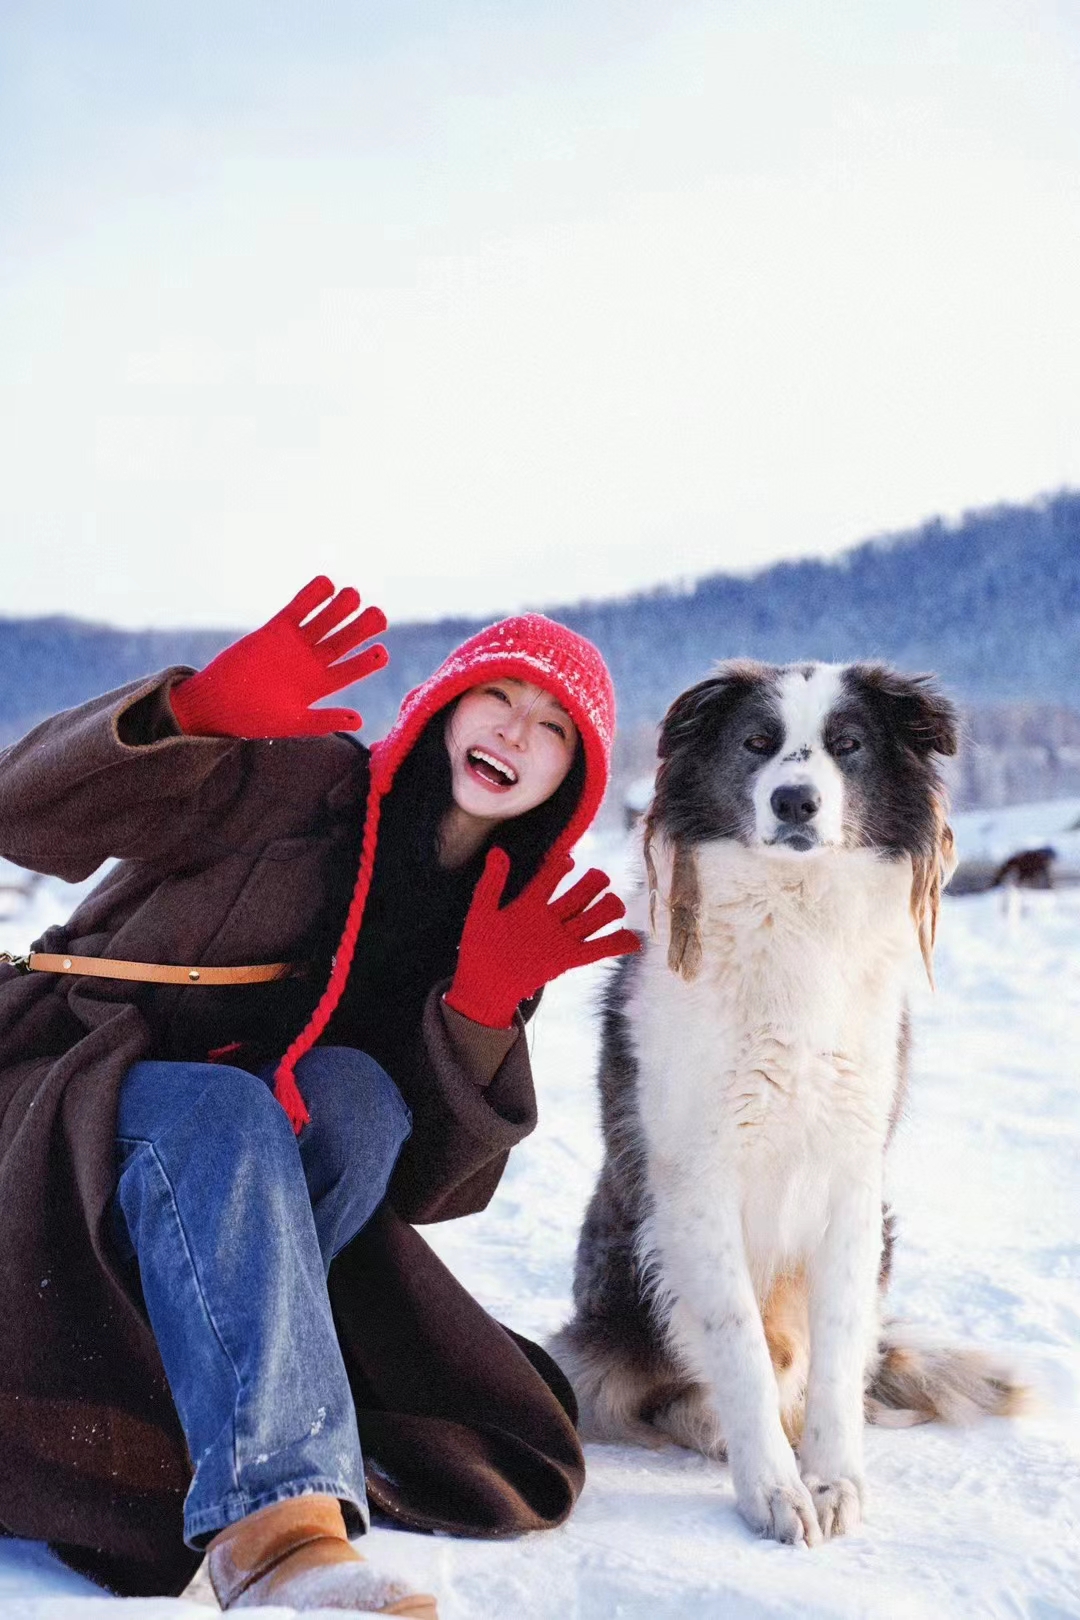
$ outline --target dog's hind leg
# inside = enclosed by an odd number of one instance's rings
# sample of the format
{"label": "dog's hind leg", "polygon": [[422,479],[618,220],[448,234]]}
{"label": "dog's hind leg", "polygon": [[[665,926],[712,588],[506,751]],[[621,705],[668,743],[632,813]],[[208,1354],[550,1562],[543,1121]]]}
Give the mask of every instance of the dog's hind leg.
{"label": "dog's hind leg", "polygon": [[579,1407],[579,1431],[584,1439],[658,1447],[668,1442],[642,1415],[665,1403],[686,1382],[672,1363],[653,1317],[634,1247],[635,1224],[609,1161],[603,1169],[586,1214],[578,1246],[574,1283],[575,1315],[547,1346],[573,1386]]}
{"label": "dog's hind leg", "polygon": [[641,1360],[601,1335],[590,1335],[589,1324],[575,1318],[548,1343],[547,1348],[571,1382],[579,1406],[578,1429],[582,1440],[614,1444],[636,1444],[655,1449],[668,1444],[668,1438],[647,1416],[672,1392],[672,1382],[664,1379],[665,1369],[650,1359]]}
{"label": "dog's hind leg", "polygon": [[717,1411],[707,1388],[698,1382],[684,1388],[650,1414],[651,1423],[676,1444],[720,1461],[726,1460],[727,1453]]}

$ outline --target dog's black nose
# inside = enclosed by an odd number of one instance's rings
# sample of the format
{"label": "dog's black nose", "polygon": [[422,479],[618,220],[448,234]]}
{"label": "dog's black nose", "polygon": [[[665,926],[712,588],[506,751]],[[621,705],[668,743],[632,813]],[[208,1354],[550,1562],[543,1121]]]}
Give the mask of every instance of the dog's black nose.
{"label": "dog's black nose", "polygon": [[770,801],[772,810],[780,822],[790,825],[799,825],[812,819],[821,806],[820,794],[809,784],[780,786],[772,793]]}

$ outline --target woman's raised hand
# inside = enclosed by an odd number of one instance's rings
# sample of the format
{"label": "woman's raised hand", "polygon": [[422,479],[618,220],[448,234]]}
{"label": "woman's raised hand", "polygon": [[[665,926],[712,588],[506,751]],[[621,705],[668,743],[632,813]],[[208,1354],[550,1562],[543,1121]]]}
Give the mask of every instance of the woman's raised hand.
{"label": "woman's raised hand", "polygon": [[348,624],[341,623],[360,606],[360,595],[350,586],[336,593],[330,579],[319,575],[270,621],[224,650],[201,671],[173,687],[169,697],[177,723],[186,734],[270,738],[315,735],[361,727],[361,716],[353,709],[314,709],[310,705],[387,665],[387,648],[378,643],[350,658],[345,655],[386,628],[387,621],[381,609],[371,606]]}
{"label": "woman's raised hand", "polygon": [[592,939],[598,930],[626,915],[622,900],[608,890],[609,878],[600,869],[591,869],[563,894],[552,900],[552,893],[574,864],[567,855],[548,860],[522,894],[502,908],[499,904],[510,868],[508,855],[499,847],[490,850],[466,919],[453,983],[445,996],[447,1004],[473,1021],[494,1028],[509,1028],[519,1003],[571,967],[640,950],[639,936],[627,928]]}

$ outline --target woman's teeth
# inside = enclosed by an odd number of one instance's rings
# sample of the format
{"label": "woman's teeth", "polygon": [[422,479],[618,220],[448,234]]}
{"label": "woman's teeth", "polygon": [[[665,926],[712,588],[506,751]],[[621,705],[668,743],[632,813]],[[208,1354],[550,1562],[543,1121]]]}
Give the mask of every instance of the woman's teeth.
{"label": "woman's teeth", "polygon": [[515,785],[518,779],[516,774],[509,765],[480,749],[474,748],[467,751],[467,758],[470,765],[483,779],[501,787],[507,787]]}

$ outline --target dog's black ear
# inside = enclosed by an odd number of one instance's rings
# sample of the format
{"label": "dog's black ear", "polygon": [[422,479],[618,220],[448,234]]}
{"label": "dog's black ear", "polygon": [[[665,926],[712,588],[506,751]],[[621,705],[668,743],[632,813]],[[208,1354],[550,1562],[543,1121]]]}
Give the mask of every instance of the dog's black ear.
{"label": "dog's black ear", "polygon": [[914,752],[924,756],[933,753],[945,756],[956,755],[959,742],[959,717],[955,706],[937,685],[934,676],[926,674],[907,675],[881,665],[857,665],[853,671],[854,677],[872,697],[887,707],[891,723]]}
{"label": "dog's black ear", "polygon": [[747,660],[722,663],[714,674],[683,692],[671,705],[661,726],[658,748],[659,759],[664,760],[684,745],[695,745],[705,741],[720,727],[736,702],[761,680],[766,667]]}

